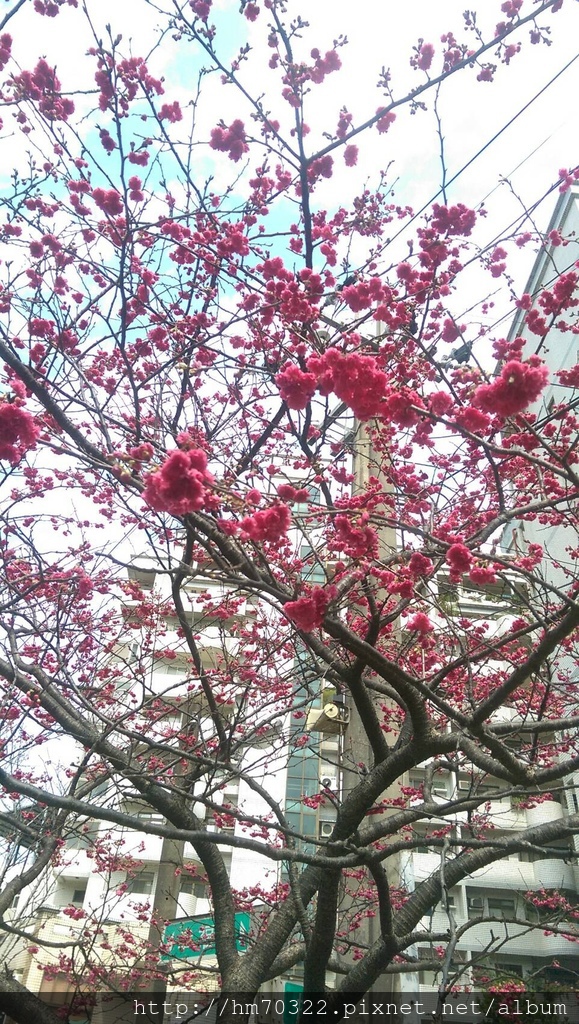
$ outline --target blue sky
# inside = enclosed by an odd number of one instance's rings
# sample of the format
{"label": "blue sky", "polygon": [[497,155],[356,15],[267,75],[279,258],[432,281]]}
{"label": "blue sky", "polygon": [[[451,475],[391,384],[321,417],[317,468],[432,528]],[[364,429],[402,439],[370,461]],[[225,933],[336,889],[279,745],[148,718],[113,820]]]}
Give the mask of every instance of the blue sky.
{"label": "blue sky", "polygon": [[[487,197],[489,215],[480,225],[477,240],[483,245],[502,235],[525,208],[532,207],[556,180],[558,168],[576,164],[576,99],[579,83],[579,60],[572,64],[495,142],[485,148],[495,134],[576,56],[579,33],[579,7],[576,0],[566,0],[560,13],[540,17],[540,24],[551,24],[553,45],[530,46],[526,29],[523,49],[508,68],[500,67],[495,83],[478,83],[474,72],[461,72],[442,86],[438,103],[449,179],[481,149],[485,150],[449,188],[448,199],[475,206]],[[425,79],[408,64],[412,49],[421,37],[441,52],[440,34],[461,29],[464,0],[411,0],[404,5],[387,0],[310,0],[304,7],[289,1],[290,15],[301,13],[310,24],[296,43],[296,54],[307,60],[314,45],[324,52],[341,33],[348,37],[348,45],[340,50],[343,71],[330,76],[308,96],[306,117],[311,129],[308,145],[323,144],[323,131],[334,131],[340,105],[345,104],[360,124],[384,101],[376,85],[381,66],[390,68],[397,97]],[[384,136],[372,129],[359,139],[360,156],[357,168],[344,168],[338,153],[334,178],[324,184],[323,205],[336,206],[366,183],[375,183],[378,169],[390,166],[389,181],[395,183],[395,200],[418,209],[430,202],[440,188],[441,176],[437,127],[431,92],[424,97],[429,109],[412,115],[401,109],[393,128]],[[56,19],[37,17],[27,3],[7,27],[15,39],[13,50],[22,67],[32,67],[39,55],[54,63],[65,89],[88,88],[92,83],[93,67],[84,54],[93,43],[80,9],[64,7]],[[246,40],[252,46],[248,61],[241,65],[240,78],[250,93],[266,93],[265,105],[282,120],[289,110],[280,97],[280,76],[267,70],[267,18],[264,11],[254,24],[248,23],[233,0],[214,0],[213,16],[222,50],[229,59]],[[87,0],[97,35],[122,34],[121,51],[146,56],[154,45],[159,15],[147,0]],[[207,62],[191,43],[175,44],[169,35],[150,59],[151,70],[165,77],[166,100],[179,99],[184,108],[190,100],[200,65]],[[249,105],[214,75],[205,80],[206,100],[196,113],[196,136],[204,140],[221,117],[228,123],[238,116],[249,122]],[[194,152],[200,180],[212,173],[219,188],[237,167],[202,144]],[[501,15],[499,2],[484,0],[478,20],[487,35]],[[522,287],[534,255],[528,248],[515,253],[514,274]],[[12,160],[23,159],[28,140],[17,137],[3,142],[10,149],[2,164],[6,173]],[[554,192],[536,211],[534,223],[544,229],[557,196]],[[77,97],[77,107],[90,111],[93,99]],[[159,8],[172,9],[170,0],[159,0]],[[532,9],[531,0],[526,0],[521,13]],[[509,178],[511,185],[499,184],[501,178]]]}

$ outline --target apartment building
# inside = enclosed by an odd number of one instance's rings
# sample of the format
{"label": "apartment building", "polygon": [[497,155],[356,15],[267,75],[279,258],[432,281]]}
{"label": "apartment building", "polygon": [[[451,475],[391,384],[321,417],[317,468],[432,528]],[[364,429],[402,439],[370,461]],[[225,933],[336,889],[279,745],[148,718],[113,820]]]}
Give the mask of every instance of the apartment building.
{"label": "apartment building", "polygon": [[[568,841],[569,859],[531,853],[517,853],[475,874],[450,893],[447,908],[438,907],[430,922],[436,930],[457,929],[459,935],[453,958],[457,971],[468,958],[475,965],[465,976],[474,984],[497,980],[522,979],[532,986],[566,985],[577,988],[576,944],[541,927],[542,915],[524,895],[545,889],[576,903],[579,897],[579,870],[573,852],[578,849],[577,839]],[[579,255],[579,192],[571,190],[560,195],[524,291],[532,300],[517,311],[509,332],[509,340],[525,337],[524,359],[537,352],[550,368],[550,382],[532,411],[542,424],[550,423],[554,442],[558,440],[557,405],[576,401],[577,387],[568,376],[558,374],[579,364],[578,312],[574,307],[565,312],[566,327],[555,315],[547,337],[533,329],[534,314],[545,315],[540,296],[563,275],[576,272]],[[537,804],[501,794],[500,780],[478,777],[474,770],[457,777],[437,775],[434,796],[441,802],[475,789],[488,795],[487,818],[496,836],[579,812],[579,777]],[[569,593],[578,580],[577,534],[573,526],[552,526],[539,517],[507,526],[501,540],[502,551],[524,551],[531,542],[543,546],[542,586],[528,598],[539,606],[549,603],[550,587]],[[503,596],[471,586],[467,592],[458,587],[452,595],[456,615],[490,618],[499,630],[507,627],[512,608],[512,594]],[[552,667],[553,685],[574,694],[579,682],[579,670],[574,659],[562,653]],[[427,835],[424,846],[409,856],[408,874],[418,883],[435,869],[440,855],[428,850]],[[437,987],[440,972],[419,971],[420,988]],[[501,710],[502,719],[513,721],[515,742],[517,718],[514,711],[506,707]],[[468,830],[467,815],[456,814],[455,829]],[[415,772],[410,782],[419,784],[426,768]],[[431,951],[425,947],[418,949],[418,956],[428,960]],[[492,923],[474,923],[482,914],[495,919]]]}
{"label": "apartment building", "polygon": [[[550,370],[549,382],[540,399],[532,409],[542,426],[548,426],[554,445],[561,440],[557,407],[577,407],[579,400],[578,375],[570,373],[579,363],[579,289],[575,290],[572,306],[561,316],[545,313],[542,292],[552,287],[559,278],[579,272],[579,190],[572,188],[559,196],[544,238],[544,243],[537,256],[524,291],[532,300],[530,309],[518,309],[509,333],[510,341],[520,336],[525,339],[525,357],[537,352]],[[579,550],[572,498],[569,503],[569,524],[549,525],[539,517],[513,526],[505,535],[504,546],[523,550],[531,543],[542,545],[544,554],[542,566],[543,592],[534,597],[548,603],[550,587],[556,587],[560,594],[572,593],[579,576]],[[579,683],[579,667],[573,658],[562,653],[553,667],[554,684],[564,692],[568,689],[575,694]],[[562,795],[563,804],[572,813],[579,812],[579,772]],[[535,312],[549,321],[549,334],[545,338],[533,325],[532,316]],[[573,449],[576,442],[571,438],[566,443]],[[576,838],[575,843],[579,851],[579,842]]]}

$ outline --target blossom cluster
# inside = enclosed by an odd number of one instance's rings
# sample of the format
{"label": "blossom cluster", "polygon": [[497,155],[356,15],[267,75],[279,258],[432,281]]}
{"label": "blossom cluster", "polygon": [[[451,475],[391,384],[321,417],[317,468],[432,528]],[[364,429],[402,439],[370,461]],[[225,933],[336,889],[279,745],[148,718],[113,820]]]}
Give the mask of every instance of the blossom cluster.
{"label": "blossom cluster", "polygon": [[446,555],[446,560],[451,569],[450,578],[452,582],[459,582],[464,574],[470,571],[472,563],[472,554],[465,544],[460,541],[456,541],[449,546]]}
{"label": "blossom cluster", "polygon": [[212,0],[189,0],[189,4],[195,15],[205,22],[208,20],[210,13],[212,4]]}
{"label": "blossom cluster", "polygon": [[112,56],[101,50],[97,51],[93,49],[89,52],[98,57],[98,68],[95,74],[95,81],[100,90],[99,101],[99,108],[103,111],[109,110],[116,111],[120,117],[127,117],[130,104],[140,93],[150,97],[153,93],[161,96],[164,91],[162,82],[151,75],[143,58],[137,56],[122,60],[115,64]]}
{"label": "blossom cluster", "polygon": [[11,55],[12,37],[7,33],[3,33],[0,37],[0,72],[5,67],[9,60]]}
{"label": "blossom cluster", "polygon": [[284,604],[284,611],[290,620],[302,631],[309,632],[320,627],[323,622],[330,600],[334,595],[332,588],[314,587],[306,595],[294,601],[289,601]]}
{"label": "blossom cluster", "polygon": [[433,207],[432,227],[439,233],[449,235],[458,235],[469,236],[473,230],[476,220],[476,213],[461,203],[454,206],[449,207],[435,203]]}
{"label": "blossom cluster", "polygon": [[218,126],[211,131],[210,142],[210,147],[215,150],[227,153],[230,159],[234,162],[238,162],[241,158],[249,149],[247,144],[244,123],[239,119],[235,119],[229,127],[222,126]]}
{"label": "blossom cluster", "polygon": [[181,515],[201,509],[207,504],[208,490],[212,485],[214,478],[207,468],[207,455],[200,449],[193,448],[188,450],[176,450],[169,455],[158,471],[147,475],[143,498],[150,506],[158,511]]}
{"label": "blossom cluster", "polygon": [[61,85],[54,69],[50,67],[45,59],[40,59],[33,71],[24,70],[18,75],[14,76],[11,83],[16,92],[16,98],[24,98],[36,102],[41,113],[51,120],[58,121],[66,121],[75,109],[73,101],[60,95]]}
{"label": "blossom cluster", "polygon": [[257,511],[252,515],[241,520],[240,527],[243,533],[253,541],[279,544],[286,536],[291,526],[291,514],[288,505],[281,503],[266,509]]}
{"label": "blossom cluster", "polygon": [[56,17],[59,12],[59,8],[65,4],[74,7],[78,7],[78,0],[34,0],[34,8],[35,12],[41,15],[49,17]]}
{"label": "blossom cluster", "polygon": [[416,49],[415,56],[412,57],[410,62],[413,67],[427,72],[430,69],[435,52],[434,46],[430,43],[425,43],[420,40],[420,44]]}
{"label": "blossom cluster", "polygon": [[476,389],[473,399],[473,404],[484,411],[504,417],[515,416],[537,400],[546,385],[548,378],[548,369],[537,356],[531,356],[527,363],[516,360],[510,360],[503,365],[499,377],[490,384],[481,385]]}
{"label": "blossom cluster", "polygon": [[0,459],[9,461],[11,465],[16,465],[27,451],[33,447],[39,435],[40,431],[31,414],[19,405],[4,400],[0,405]]}
{"label": "blossom cluster", "polygon": [[332,392],[349,406],[359,420],[367,420],[379,414],[388,384],[386,374],[377,367],[376,361],[373,357],[356,353],[342,353],[334,348],[330,348],[321,356],[312,356],[308,361],[308,369],[317,374],[318,386],[322,394],[327,395]]}
{"label": "blossom cluster", "polygon": [[121,195],[114,189],[105,190],[99,187],[92,190],[92,197],[96,204],[102,211],[111,216],[116,216],[123,213],[124,209]]}
{"label": "blossom cluster", "polygon": [[378,551],[378,536],[376,530],[367,523],[368,515],[364,513],[360,520],[360,525],[354,525],[346,515],[337,514],[332,522],[335,533],[334,546],[336,550],[341,551],[353,558],[371,558],[376,556]]}
{"label": "blossom cluster", "polygon": [[282,368],[275,381],[279,389],[280,396],[290,409],[299,411],[305,409],[316,390],[317,385],[316,376],[312,373],[303,371],[296,365],[288,362]]}
{"label": "blossom cluster", "polygon": [[327,51],[323,57],[317,47],[311,51],[311,55],[315,62],[313,67],[309,70],[309,77],[311,81],[317,84],[321,83],[327,75],[341,68],[341,61],[336,50]]}

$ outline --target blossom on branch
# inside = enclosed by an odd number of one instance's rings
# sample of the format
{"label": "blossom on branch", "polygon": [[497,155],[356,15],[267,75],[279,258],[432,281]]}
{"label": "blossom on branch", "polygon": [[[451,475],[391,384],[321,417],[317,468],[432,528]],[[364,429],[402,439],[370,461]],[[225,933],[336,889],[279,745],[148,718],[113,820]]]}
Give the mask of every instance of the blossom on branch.
{"label": "blossom on branch", "polygon": [[416,67],[422,70],[426,71],[430,69],[435,52],[433,44],[428,43],[423,43],[420,47],[418,55],[414,62]]}
{"label": "blossom on branch", "polygon": [[228,153],[230,159],[234,162],[238,162],[241,158],[249,149],[246,139],[244,124],[241,120],[237,119],[232,122],[228,129],[224,126],[218,126],[212,130],[209,144],[212,149],[222,152]]}
{"label": "blossom on branch", "polygon": [[362,525],[358,526],[353,525],[346,515],[340,514],[335,517],[333,523],[336,540],[334,545],[337,551],[341,551],[353,558],[375,557],[378,551],[378,536],[375,529],[365,523],[362,516]]}
{"label": "blossom on branch", "polygon": [[454,582],[460,581],[462,575],[470,570],[472,563],[472,555],[468,548],[461,542],[456,542],[449,547],[446,553],[446,560],[451,569],[451,580]]}
{"label": "blossom on branch", "polygon": [[350,407],[359,420],[367,420],[379,414],[388,385],[386,374],[378,368],[375,357],[353,353],[343,354],[334,348],[330,348],[321,356],[312,356],[308,361],[308,368],[318,376],[318,385],[323,395],[332,392]]}
{"label": "blossom on branch", "polygon": [[190,5],[195,15],[205,22],[207,21],[211,10],[212,0],[190,0]]}
{"label": "blossom on branch", "polygon": [[327,75],[340,69],[342,63],[335,49],[326,52],[323,58],[316,47],[310,52],[315,61],[313,68],[309,72],[309,77],[311,81],[317,84],[321,83]]}
{"label": "blossom on branch", "polygon": [[344,154],[344,161],[347,166],[355,166],[358,159],[358,155],[359,151],[357,146],[353,145],[349,145],[345,147]]}
{"label": "blossom on branch", "polygon": [[322,587],[315,587],[305,596],[295,601],[289,601],[284,604],[284,612],[298,628],[304,632],[309,632],[321,626],[330,600],[333,595],[333,589],[330,593]]}
{"label": "blossom on branch", "polygon": [[33,71],[23,71],[18,75],[14,77],[12,82],[18,98],[22,97],[38,103],[38,109],[50,120],[59,121],[66,121],[75,110],[74,104],[72,100],[60,96],[61,84],[53,68],[50,67],[45,59],[40,59],[36,65]]}
{"label": "blossom on branch", "polygon": [[0,37],[0,72],[9,61],[11,55],[12,37],[7,33],[3,33]]}
{"label": "blossom on branch", "polygon": [[270,508],[258,511],[251,516],[245,517],[240,524],[242,532],[253,541],[258,542],[279,543],[284,540],[291,526],[291,515],[288,506],[284,504],[279,504]]}
{"label": "blossom on branch", "polygon": [[98,207],[104,212],[110,216],[119,216],[124,210],[122,198],[118,192],[114,189],[106,190],[99,187],[92,190],[92,197]]}
{"label": "blossom on branch", "polygon": [[31,414],[20,406],[4,400],[0,405],[0,460],[8,460],[13,466],[19,462],[27,450],[31,449],[34,445],[40,432]]}
{"label": "blossom on branch", "polygon": [[415,631],[421,634],[426,634],[432,631],[433,625],[428,616],[422,612],[417,612],[407,621],[406,626],[409,631]]}
{"label": "blossom on branch", "polygon": [[509,360],[502,368],[500,376],[492,383],[479,386],[476,390],[473,399],[475,405],[486,412],[506,417],[517,415],[539,398],[548,381],[548,369],[537,356],[533,356],[525,363],[515,360]]}
{"label": "blossom on branch", "polygon": [[297,366],[287,362],[275,379],[282,399],[289,408],[297,411],[305,409],[316,390],[316,379],[313,373],[304,372]]}
{"label": "blossom on branch", "polygon": [[[389,128],[396,119],[396,114],[392,111],[385,111],[376,122],[376,127],[379,133],[383,134],[387,132]],[[380,108],[377,113],[377,115],[381,113]]]}
{"label": "blossom on branch", "polygon": [[434,203],[433,206],[433,212],[432,227],[439,233],[449,235],[458,235],[469,236],[471,233],[476,221],[476,216],[475,211],[470,209],[460,202],[456,206],[448,207]]}
{"label": "blossom on branch", "polygon": [[307,488],[296,488],[292,485],[287,483],[282,483],[277,488],[278,495],[284,502],[296,502],[300,503],[308,501],[310,496],[309,492]]}
{"label": "blossom on branch", "polygon": [[179,102],[175,101],[171,104],[163,104],[158,112],[159,120],[167,120],[172,123],[174,123],[182,120],[182,113]]}
{"label": "blossom on branch", "polygon": [[207,468],[207,456],[201,449],[191,449],[187,451],[176,450],[169,455],[160,469],[147,477],[143,497],[148,504],[158,511],[181,515],[203,508],[208,498],[207,488],[213,483],[214,478]]}

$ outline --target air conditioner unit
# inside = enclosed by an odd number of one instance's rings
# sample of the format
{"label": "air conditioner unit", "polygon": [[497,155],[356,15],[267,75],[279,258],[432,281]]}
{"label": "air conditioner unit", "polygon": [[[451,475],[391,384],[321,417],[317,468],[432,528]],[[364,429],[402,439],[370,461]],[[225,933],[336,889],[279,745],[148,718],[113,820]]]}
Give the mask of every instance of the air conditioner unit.
{"label": "air conditioner unit", "polygon": [[325,839],[329,838],[332,834],[333,830],[335,826],[335,821],[320,821],[319,826],[319,837]]}
{"label": "air conditioner unit", "polygon": [[484,902],[483,897],[477,897],[468,897],[467,903],[470,910],[478,910],[482,911],[484,908]]}
{"label": "air conditioner unit", "polygon": [[337,792],[338,788],[338,781],[336,776],[325,775],[321,777],[320,782],[321,788],[333,792]]}

